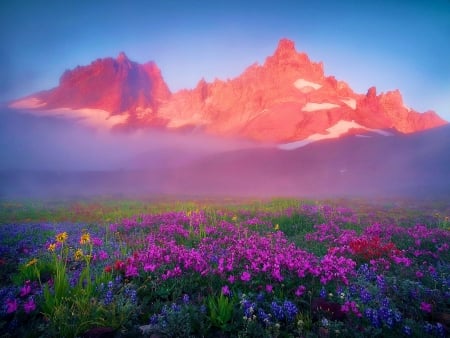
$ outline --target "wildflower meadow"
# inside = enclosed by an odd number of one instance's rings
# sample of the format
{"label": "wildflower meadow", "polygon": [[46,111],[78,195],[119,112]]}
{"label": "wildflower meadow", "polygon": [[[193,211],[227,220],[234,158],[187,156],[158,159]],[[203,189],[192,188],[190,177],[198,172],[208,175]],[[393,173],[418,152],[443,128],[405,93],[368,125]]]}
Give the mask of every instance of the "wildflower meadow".
{"label": "wildflower meadow", "polygon": [[48,203],[24,202],[0,202],[0,337],[337,337],[448,337],[450,325],[450,207],[442,203],[428,203],[376,201],[371,203],[358,200],[310,201],[290,199],[269,200],[173,201],[72,201]]}

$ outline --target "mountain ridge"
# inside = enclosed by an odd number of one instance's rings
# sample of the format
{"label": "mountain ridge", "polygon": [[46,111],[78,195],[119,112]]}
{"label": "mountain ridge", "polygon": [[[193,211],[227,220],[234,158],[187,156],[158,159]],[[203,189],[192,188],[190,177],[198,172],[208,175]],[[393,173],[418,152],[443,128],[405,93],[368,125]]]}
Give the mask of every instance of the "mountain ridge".
{"label": "mountain ridge", "polygon": [[[252,64],[239,76],[225,81],[217,79],[210,83],[201,78],[195,88],[180,90],[172,94],[155,62],[139,64],[128,59],[122,51],[117,58],[98,59],[87,66],[79,66],[63,73],[58,87],[34,94],[12,103],[10,107],[18,109],[31,109],[37,114],[57,113],[60,109],[67,109],[62,115],[81,114],[83,119],[89,120],[95,115],[97,124],[104,124],[116,129],[132,129],[154,127],[161,127],[174,130],[202,130],[208,133],[221,136],[245,138],[263,142],[285,143],[310,139],[315,135],[329,135],[328,130],[345,121],[371,130],[394,129],[402,133],[411,133],[447,124],[433,111],[420,113],[405,106],[399,89],[378,94],[374,86],[364,94],[355,93],[346,82],[338,80],[333,76],[325,76],[322,62],[312,62],[306,53],[297,52],[293,41],[281,38],[273,55],[267,57],[262,65]],[[350,128],[337,137],[354,132]]]}

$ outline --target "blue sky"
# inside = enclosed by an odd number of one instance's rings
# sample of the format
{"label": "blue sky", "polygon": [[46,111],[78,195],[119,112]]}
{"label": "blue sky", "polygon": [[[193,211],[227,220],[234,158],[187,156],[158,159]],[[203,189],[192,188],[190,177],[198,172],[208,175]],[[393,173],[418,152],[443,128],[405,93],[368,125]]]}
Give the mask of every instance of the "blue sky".
{"label": "blue sky", "polygon": [[263,63],[266,57],[272,54],[280,38],[288,38],[295,41],[297,50],[307,52],[313,61],[323,61],[326,74],[348,82],[357,93],[364,93],[374,84],[380,92],[399,88],[407,105],[421,112],[431,108],[450,122],[450,0],[417,1],[413,0],[346,1],[302,1],[244,1],[226,0],[192,1],[158,0],[152,1],[76,0],[64,1],[2,0],[0,6],[0,101],[6,101],[38,91],[55,87],[64,70],[87,64],[98,58],[115,56],[122,50],[133,60],[142,63],[152,60],[158,64],[167,83],[172,91],[194,87],[203,76],[209,82],[217,78],[224,79],[236,77],[248,66],[256,62]]}

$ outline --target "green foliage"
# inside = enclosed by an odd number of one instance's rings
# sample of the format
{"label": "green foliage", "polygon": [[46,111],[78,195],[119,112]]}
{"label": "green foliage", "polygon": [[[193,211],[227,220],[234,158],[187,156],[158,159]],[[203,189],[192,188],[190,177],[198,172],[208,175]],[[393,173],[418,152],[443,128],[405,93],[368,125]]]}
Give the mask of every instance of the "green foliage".
{"label": "green foliage", "polygon": [[229,331],[229,325],[233,318],[233,314],[235,310],[237,302],[237,299],[228,297],[222,294],[218,297],[210,296],[207,299],[207,304],[209,312],[211,324],[215,327],[223,331]]}

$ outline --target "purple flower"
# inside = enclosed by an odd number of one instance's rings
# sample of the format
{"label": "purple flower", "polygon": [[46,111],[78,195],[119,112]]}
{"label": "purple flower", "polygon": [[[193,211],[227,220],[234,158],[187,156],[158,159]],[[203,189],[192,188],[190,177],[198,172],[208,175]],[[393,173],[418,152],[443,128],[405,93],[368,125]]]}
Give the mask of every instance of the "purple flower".
{"label": "purple flower", "polygon": [[14,313],[18,308],[18,303],[17,299],[12,299],[14,300],[8,299],[6,302],[6,312],[7,314]]}
{"label": "purple flower", "polygon": [[269,284],[267,284],[265,288],[266,292],[268,293],[272,293],[273,291],[273,286]]}
{"label": "purple flower", "polygon": [[104,260],[108,259],[109,256],[107,252],[103,250],[101,250],[100,252],[99,250],[98,257],[100,260]]}
{"label": "purple flower", "polygon": [[34,299],[30,297],[27,302],[25,302],[23,306],[24,306],[24,312],[28,314],[36,309],[36,305]]}
{"label": "purple flower", "polygon": [[101,238],[96,237],[92,237],[91,240],[93,245],[96,246],[102,246],[103,244],[103,242]]}
{"label": "purple flower", "polygon": [[30,294],[31,292],[31,287],[30,282],[28,279],[25,283],[25,284],[20,290],[20,297],[24,297]]}
{"label": "purple flower", "polygon": [[137,267],[131,264],[130,264],[126,266],[125,275],[127,277],[134,277],[139,275]]}
{"label": "purple flower", "polygon": [[221,293],[225,296],[229,296],[230,294],[230,290],[228,286],[229,285],[224,285],[221,290]]}
{"label": "purple flower", "polygon": [[298,297],[302,296],[305,292],[306,291],[306,287],[302,285],[300,285],[295,292],[295,295]]}
{"label": "purple flower", "polygon": [[244,271],[241,275],[240,279],[245,282],[246,282],[250,281],[251,277],[250,273],[246,271]]}
{"label": "purple flower", "polygon": [[432,311],[432,304],[427,303],[425,302],[421,302],[420,307],[421,310],[425,312],[431,313]]}

